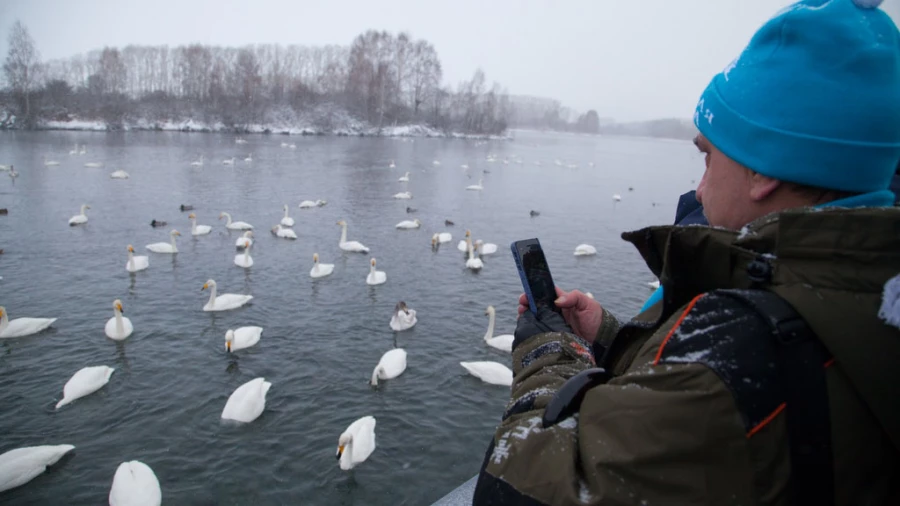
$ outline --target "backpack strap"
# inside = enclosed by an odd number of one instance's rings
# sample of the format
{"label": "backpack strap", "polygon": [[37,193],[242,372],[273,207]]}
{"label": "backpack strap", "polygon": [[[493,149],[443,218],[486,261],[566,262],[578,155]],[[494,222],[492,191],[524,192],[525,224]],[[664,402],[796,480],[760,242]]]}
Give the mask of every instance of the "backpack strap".
{"label": "backpack strap", "polygon": [[831,355],[814,334],[805,321],[788,302],[776,294],[763,290],[718,290],[717,293],[736,299],[754,310],[771,327],[776,345],[774,351],[779,376],[784,389],[786,422],[791,456],[791,504],[834,505],[834,471],[829,404],[826,377],[826,367]]}

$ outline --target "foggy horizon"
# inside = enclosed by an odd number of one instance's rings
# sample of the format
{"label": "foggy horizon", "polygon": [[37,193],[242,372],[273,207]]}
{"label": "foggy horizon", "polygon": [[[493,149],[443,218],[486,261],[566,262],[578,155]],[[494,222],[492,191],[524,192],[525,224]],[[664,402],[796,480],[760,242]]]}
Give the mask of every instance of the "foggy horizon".
{"label": "foggy horizon", "polygon": [[[9,29],[17,18],[27,26],[44,61],[69,57],[108,46],[121,48],[130,45],[187,45],[192,43],[236,47],[260,44],[319,46],[333,44],[348,47],[356,36],[370,29],[398,33],[402,31],[432,43],[440,56],[444,73],[443,84],[452,86],[471,77],[477,68],[483,69],[489,82],[498,82],[512,94],[555,99],[578,113],[594,108],[600,116],[623,122],[667,118],[690,118],[697,98],[710,79],[741,51],[757,28],[790,1],[692,0],[684,2],[584,2],[560,6],[539,2],[499,2],[483,5],[467,0],[450,7],[404,0],[391,1],[390,5],[359,3],[350,7],[319,4],[283,5],[267,0],[252,5],[229,2],[160,0],[148,5],[128,5],[110,0],[74,3],[45,0],[14,0],[0,4],[3,35],[0,50],[5,55]],[[899,9],[889,0],[882,7],[897,22]]]}

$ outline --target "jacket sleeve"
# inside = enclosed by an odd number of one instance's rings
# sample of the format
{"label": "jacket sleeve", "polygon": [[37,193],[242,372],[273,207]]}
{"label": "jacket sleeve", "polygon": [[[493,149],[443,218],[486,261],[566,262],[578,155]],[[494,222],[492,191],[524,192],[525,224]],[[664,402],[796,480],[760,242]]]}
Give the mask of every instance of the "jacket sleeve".
{"label": "jacket sleeve", "polygon": [[[588,391],[577,414],[549,428],[542,427],[542,412],[566,379],[595,364],[586,342],[568,333],[548,333],[537,336],[518,347],[513,353],[514,380],[511,399],[485,457],[474,497],[475,505],[526,504],[754,504],[751,460],[747,453],[746,433],[729,390],[710,369],[697,363],[652,365],[666,333],[661,331],[645,342],[626,373]],[[661,329],[669,329],[675,322],[668,322]]]}

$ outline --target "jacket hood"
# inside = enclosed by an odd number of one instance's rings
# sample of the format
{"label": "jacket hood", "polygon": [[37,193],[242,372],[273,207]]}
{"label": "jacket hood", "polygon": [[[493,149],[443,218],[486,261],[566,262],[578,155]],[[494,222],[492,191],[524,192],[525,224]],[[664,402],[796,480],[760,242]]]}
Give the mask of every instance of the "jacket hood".
{"label": "jacket hood", "polygon": [[700,293],[727,288],[763,288],[773,291],[792,304],[835,358],[836,363],[877,418],[896,448],[900,447],[900,330],[877,317],[885,283],[900,272],[900,208],[855,208],[791,209],[761,218],[738,232],[701,226],[675,227],[651,227],[623,234],[623,238],[633,243],[665,287],[661,317],[666,317]]}

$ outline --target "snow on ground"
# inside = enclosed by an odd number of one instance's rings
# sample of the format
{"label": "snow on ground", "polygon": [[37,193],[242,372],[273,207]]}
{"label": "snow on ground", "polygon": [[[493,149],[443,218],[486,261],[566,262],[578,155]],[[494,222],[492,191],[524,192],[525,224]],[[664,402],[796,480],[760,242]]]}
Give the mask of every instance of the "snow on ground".
{"label": "snow on ground", "polygon": [[[220,122],[211,124],[191,119],[176,121],[154,121],[143,119],[126,123],[121,127],[125,130],[142,130],[167,131],[266,134],[304,135],[372,136],[393,137],[442,137],[474,139],[508,140],[509,136],[494,136],[467,134],[455,132],[448,134],[425,125],[418,124],[389,126],[380,128],[367,125],[346,115],[342,115],[332,119],[341,126],[322,128],[309,125],[305,126],[292,125],[280,122],[268,124],[250,124],[237,128],[227,126]],[[101,120],[90,120],[74,119],[70,121],[43,121],[38,128],[47,130],[107,131],[109,126]]]}

